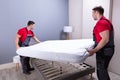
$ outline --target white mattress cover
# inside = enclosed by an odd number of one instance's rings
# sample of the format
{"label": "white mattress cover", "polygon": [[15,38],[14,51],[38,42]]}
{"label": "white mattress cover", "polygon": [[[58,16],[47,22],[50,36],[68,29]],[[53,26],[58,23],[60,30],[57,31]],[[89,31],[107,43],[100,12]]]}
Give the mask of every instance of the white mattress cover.
{"label": "white mattress cover", "polygon": [[63,62],[72,62],[79,63],[84,62],[84,61],[89,55],[89,54],[86,50],[86,48],[90,48],[89,49],[93,48],[94,44],[94,41],[91,39],[80,39],[76,40],[57,40],[45,41],[28,47],[22,47],[15,52],[18,54],[24,56],[35,58],[46,60],[56,61]]}

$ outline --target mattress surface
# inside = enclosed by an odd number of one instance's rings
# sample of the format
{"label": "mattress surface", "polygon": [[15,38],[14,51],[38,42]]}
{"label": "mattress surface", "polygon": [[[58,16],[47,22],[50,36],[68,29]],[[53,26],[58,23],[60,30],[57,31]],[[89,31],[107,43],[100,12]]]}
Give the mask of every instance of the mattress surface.
{"label": "mattress surface", "polygon": [[22,47],[17,50],[16,53],[19,55],[30,57],[35,58],[46,60],[56,61],[63,62],[72,62],[79,63],[84,62],[84,61],[89,55],[89,54],[86,50],[86,48],[91,49],[92,49],[94,45],[94,41],[91,39],[80,39],[76,40],[57,40],[45,41],[28,47]]}

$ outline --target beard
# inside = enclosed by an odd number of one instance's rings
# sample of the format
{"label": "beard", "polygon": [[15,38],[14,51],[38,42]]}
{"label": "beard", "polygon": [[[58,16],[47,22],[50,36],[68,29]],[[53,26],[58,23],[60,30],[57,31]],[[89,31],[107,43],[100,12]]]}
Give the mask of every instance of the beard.
{"label": "beard", "polygon": [[94,18],[95,22],[97,19],[98,18]]}

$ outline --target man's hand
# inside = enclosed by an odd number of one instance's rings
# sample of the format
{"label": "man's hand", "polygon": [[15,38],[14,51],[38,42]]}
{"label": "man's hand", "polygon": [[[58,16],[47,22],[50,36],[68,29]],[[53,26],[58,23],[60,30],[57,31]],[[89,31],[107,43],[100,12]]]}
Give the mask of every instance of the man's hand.
{"label": "man's hand", "polygon": [[89,52],[90,56],[91,56],[95,54],[95,50],[93,49],[91,50],[85,49]]}

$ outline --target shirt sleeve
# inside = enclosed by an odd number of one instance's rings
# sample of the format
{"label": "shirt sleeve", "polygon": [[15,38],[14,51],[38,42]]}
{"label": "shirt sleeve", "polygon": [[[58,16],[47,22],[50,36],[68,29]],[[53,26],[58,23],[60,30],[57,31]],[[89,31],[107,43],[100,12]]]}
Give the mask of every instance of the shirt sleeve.
{"label": "shirt sleeve", "polygon": [[33,31],[32,32],[32,37],[36,36],[35,35]]}
{"label": "shirt sleeve", "polygon": [[110,25],[107,21],[103,20],[102,19],[99,23],[98,28],[98,32],[102,32],[106,30],[109,30],[110,32]]}
{"label": "shirt sleeve", "polygon": [[22,36],[22,30],[18,30],[17,34],[21,36]]}

